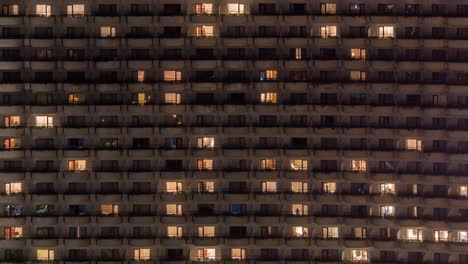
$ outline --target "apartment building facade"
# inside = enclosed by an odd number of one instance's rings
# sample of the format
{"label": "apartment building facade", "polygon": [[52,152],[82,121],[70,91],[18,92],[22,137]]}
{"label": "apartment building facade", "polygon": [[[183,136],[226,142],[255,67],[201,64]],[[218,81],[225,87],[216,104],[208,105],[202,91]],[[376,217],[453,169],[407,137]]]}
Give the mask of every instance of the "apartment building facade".
{"label": "apartment building facade", "polygon": [[0,262],[115,263],[139,262],[177,264],[196,262],[227,263],[321,263],[330,262],[371,263],[468,263],[468,47],[468,2],[464,0],[325,0],[321,1],[287,0],[125,0],[2,0],[0,22],[0,207]]}

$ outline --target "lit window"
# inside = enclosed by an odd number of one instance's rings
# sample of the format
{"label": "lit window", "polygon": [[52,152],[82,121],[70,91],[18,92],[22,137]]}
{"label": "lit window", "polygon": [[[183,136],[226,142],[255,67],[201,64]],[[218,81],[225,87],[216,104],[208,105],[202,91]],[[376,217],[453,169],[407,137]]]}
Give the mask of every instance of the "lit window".
{"label": "lit window", "polygon": [[55,119],[51,116],[36,116],[35,119],[35,125],[36,127],[45,128],[51,128],[55,125],[53,125],[53,119]]}
{"label": "lit window", "polygon": [[394,30],[394,26],[379,26],[378,29],[378,37],[381,38],[394,38],[395,36]]}
{"label": "lit window", "polygon": [[322,230],[322,238],[327,239],[331,239],[338,238],[339,236],[339,232],[338,227],[323,227]]}
{"label": "lit window", "polygon": [[260,99],[261,103],[277,103],[277,93],[261,93],[260,95]]}
{"label": "lit window", "polygon": [[4,230],[4,238],[5,240],[9,240],[13,239],[20,238],[22,237],[23,231],[22,227],[5,227]]}
{"label": "lit window", "polygon": [[290,160],[290,169],[296,171],[307,171],[308,167],[308,161],[306,160]]}
{"label": "lit window", "polygon": [[140,248],[138,249],[134,249],[134,253],[133,260],[140,261],[145,261],[150,260],[150,249],[148,248]]}
{"label": "lit window", "polygon": [[200,261],[211,261],[216,259],[216,249],[214,248],[201,248],[197,249],[197,260]]}
{"label": "lit window", "polygon": [[468,231],[458,231],[457,234],[457,238],[458,242],[468,242]]}
{"label": "lit window", "polygon": [[448,241],[448,231],[446,230],[434,230],[434,240],[435,242]]}
{"label": "lit window", "polygon": [[115,204],[102,204],[101,207],[101,214],[105,216],[114,216],[118,215],[119,211],[119,205]]}
{"label": "lit window", "polygon": [[136,74],[137,82],[144,82],[145,80],[145,71],[137,71]]}
{"label": "lit window", "polygon": [[276,192],[277,190],[277,182],[271,181],[263,181],[265,182],[261,182],[262,193],[263,192]]}
{"label": "lit window", "polygon": [[3,140],[3,149],[8,150],[17,149],[21,147],[21,141],[20,139],[12,138],[6,138],[4,139]]}
{"label": "lit window", "polygon": [[213,4],[205,3],[201,3],[203,4],[197,4],[195,5],[196,9],[196,14],[212,14],[213,12]]}
{"label": "lit window", "polygon": [[308,210],[309,212],[308,205],[306,204],[292,204],[291,208],[293,216],[294,215],[299,216],[303,216],[308,215]]}
{"label": "lit window", "polygon": [[69,160],[68,163],[68,170],[73,171],[82,171],[86,170],[86,160]]}
{"label": "lit window", "polygon": [[367,262],[369,261],[368,256],[368,252],[367,250],[359,249],[353,249],[352,252],[352,261],[355,262]]}
{"label": "lit window", "polygon": [[336,182],[322,182],[321,186],[322,188],[322,192],[327,193],[335,193],[336,191]]}
{"label": "lit window", "polygon": [[407,139],[406,142],[406,150],[411,151],[421,151],[422,149],[422,141],[417,139]]}
{"label": "lit window", "polygon": [[353,228],[353,230],[354,238],[363,239],[365,239],[367,236],[367,228],[357,227],[358,228]]}
{"label": "lit window", "polygon": [[366,58],[366,49],[355,48],[351,48],[350,52],[350,56],[352,59],[365,60]]}
{"label": "lit window", "polygon": [[167,70],[163,73],[164,82],[165,81],[181,81],[182,77],[182,75],[181,71]]}
{"label": "lit window", "polygon": [[231,248],[231,259],[234,260],[245,260],[246,258],[246,249],[244,248]]}
{"label": "lit window", "polygon": [[352,160],[352,171],[357,172],[365,172],[367,169],[367,162],[364,160]]}
{"label": "lit window", "polygon": [[215,237],[215,227],[213,226],[199,226],[198,229],[198,237],[203,238],[210,238]]}
{"label": "lit window", "polygon": [[303,58],[303,49],[301,48],[295,48],[294,51],[294,58],[298,60]]}
{"label": "lit window", "polygon": [[197,184],[197,188],[198,192],[214,192],[214,182],[212,181],[199,181]]}
{"label": "lit window", "polygon": [[212,26],[208,26],[202,25],[204,26],[196,26],[196,37],[213,37],[214,35],[214,27]]}
{"label": "lit window", "polygon": [[183,215],[182,204],[166,204],[166,215],[181,216]]}
{"label": "lit window", "polygon": [[215,144],[215,142],[214,137],[201,137],[197,138],[197,147],[200,148],[214,148]]}
{"label": "lit window", "polygon": [[321,14],[336,14],[336,4],[332,3],[322,3],[320,4],[321,10]]}
{"label": "lit window", "polygon": [[100,37],[106,38],[115,37],[117,36],[117,29],[116,27],[104,26],[102,27],[100,27]]}
{"label": "lit window", "polygon": [[321,26],[320,29],[320,35],[322,38],[326,38],[337,37],[337,27],[335,26]]}
{"label": "lit window", "polygon": [[209,159],[202,159],[197,161],[197,168],[200,170],[212,170],[213,168],[213,160]]}
{"label": "lit window", "polygon": [[236,3],[228,3],[227,6],[227,13],[231,15],[236,15],[245,14],[245,6],[244,4]]}
{"label": "lit window", "polygon": [[406,238],[403,239],[409,240],[422,241],[423,237],[423,234],[421,229],[410,228],[406,230]]}
{"label": "lit window", "polygon": [[67,15],[70,16],[84,16],[84,4],[71,4],[67,5]]}
{"label": "lit window", "polygon": [[20,126],[21,122],[21,120],[20,116],[6,116],[5,115],[4,120],[5,127],[16,127]]}
{"label": "lit window", "polygon": [[173,193],[179,193],[183,191],[183,184],[182,182],[172,181],[170,182],[166,182],[166,192]]}
{"label": "lit window", "polygon": [[460,185],[459,188],[459,195],[463,197],[467,197],[468,195],[468,185]]}
{"label": "lit window", "polygon": [[168,226],[167,229],[167,236],[170,238],[179,238],[183,237],[183,227],[181,226]]}
{"label": "lit window", "polygon": [[292,232],[294,237],[308,237],[308,227],[298,226],[293,226],[292,228]]}
{"label": "lit window", "polygon": [[73,93],[68,95],[68,103],[74,105],[81,103],[80,102],[80,95],[76,93]]}
{"label": "lit window", "polygon": [[164,96],[164,103],[169,104],[181,104],[181,96],[183,96],[179,93],[165,93]]}
{"label": "lit window", "polygon": [[350,80],[353,81],[365,81],[366,79],[366,72],[364,71],[350,71]]}
{"label": "lit window", "polygon": [[260,71],[259,81],[272,81],[277,80],[277,71],[275,70],[267,70],[265,71]]}
{"label": "lit window", "polygon": [[38,249],[36,252],[36,260],[41,261],[54,261],[54,250],[52,249]]}
{"label": "lit window", "polygon": [[380,186],[380,193],[383,194],[395,194],[395,184],[391,183],[381,183]]}
{"label": "lit window", "polygon": [[46,17],[50,17],[52,14],[52,7],[51,5],[41,4],[37,4],[35,7],[36,15],[39,16]]}
{"label": "lit window", "polygon": [[133,99],[132,102],[133,104],[144,105],[148,104],[151,98],[144,93],[137,93],[133,95]]}
{"label": "lit window", "polygon": [[10,183],[5,183],[5,194],[8,195],[13,195],[17,194],[22,193],[22,183],[20,182],[12,182]]}
{"label": "lit window", "polygon": [[19,15],[19,5],[15,4],[11,4],[13,5],[3,5],[2,8],[2,15],[7,16],[14,16]]}
{"label": "lit window", "polygon": [[260,166],[262,170],[275,170],[276,168],[276,160],[272,159],[264,159],[260,161]]}
{"label": "lit window", "polygon": [[307,193],[308,191],[308,183],[306,182],[292,182],[291,185],[291,191],[297,193]]}
{"label": "lit window", "polygon": [[380,206],[380,216],[385,217],[390,217],[395,216],[395,207],[393,206]]}

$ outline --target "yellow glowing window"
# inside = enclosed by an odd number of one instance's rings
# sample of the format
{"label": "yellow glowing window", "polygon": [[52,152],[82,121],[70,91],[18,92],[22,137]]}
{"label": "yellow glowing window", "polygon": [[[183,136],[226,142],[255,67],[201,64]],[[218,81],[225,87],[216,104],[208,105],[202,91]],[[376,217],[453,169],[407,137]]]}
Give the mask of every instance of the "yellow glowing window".
{"label": "yellow glowing window", "polygon": [[320,29],[320,35],[322,38],[326,38],[335,37],[337,36],[337,27],[335,26],[321,26]]}
{"label": "yellow glowing window", "polygon": [[213,168],[213,160],[209,159],[202,159],[197,161],[197,168],[200,170],[212,170]]}
{"label": "yellow glowing window", "polygon": [[163,72],[163,75],[164,81],[181,81],[182,77],[182,75],[181,71],[167,70]]}
{"label": "yellow glowing window", "polygon": [[76,93],[73,93],[68,95],[68,103],[71,104],[79,104],[80,100],[80,95]]}
{"label": "yellow glowing window", "polygon": [[231,248],[231,259],[234,260],[245,260],[246,258],[246,249],[244,248]]}
{"label": "yellow glowing window", "polygon": [[468,242],[468,231],[458,231],[457,234],[457,238],[458,242]]}
{"label": "yellow glowing window", "polygon": [[380,215],[383,217],[388,217],[395,216],[395,207],[393,206],[380,206]]}
{"label": "yellow glowing window", "polygon": [[395,184],[391,183],[381,183],[380,186],[380,190],[381,194],[395,194]]}
{"label": "yellow glowing window", "polygon": [[180,104],[181,102],[181,96],[183,96],[179,93],[165,93],[164,96],[164,103],[169,104]]}
{"label": "yellow glowing window", "polygon": [[366,72],[364,71],[350,71],[350,80],[355,81],[365,81],[366,79]]}
{"label": "yellow glowing window", "polygon": [[265,71],[260,71],[260,75],[259,77],[260,81],[272,81],[277,79],[277,71],[275,70],[267,70]]}
{"label": "yellow glowing window", "polygon": [[212,14],[213,12],[213,4],[207,3],[203,3],[201,4],[197,4],[195,5],[196,9],[196,14]]}
{"label": "yellow glowing window", "polygon": [[7,139],[3,139],[3,148],[6,150],[16,149],[21,147],[21,141],[20,139],[10,138],[5,138]]}
{"label": "yellow glowing window", "polygon": [[14,239],[21,238],[23,234],[23,228],[21,227],[5,227],[4,230],[4,234],[5,240],[9,240]]}
{"label": "yellow glowing window", "polygon": [[292,204],[291,206],[292,214],[297,216],[301,216],[308,215],[309,208],[307,204]]}
{"label": "yellow glowing window", "polygon": [[294,55],[295,59],[302,59],[303,55],[303,53],[302,55],[303,51],[302,48],[295,48],[294,51]]}
{"label": "yellow glowing window", "polygon": [[102,27],[100,27],[100,36],[103,37],[116,37],[117,35],[117,29],[116,27],[104,26]]}
{"label": "yellow glowing window", "polygon": [[86,170],[86,160],[69,160],[68,163],[68,170],[73,171],[81,171]]}
{"label": "yellow glowing window", "polygon": [[136,104],[140,105],[144,105],[148,103],[150,99],[150,97],[145,94],[147,93],[138,93],[134,95],[134,99],[133,103]]}
{"label": "yellow glowing window", "polygon": [[353,47],[350,51],[350,57],[353,59],[357,59],[362,60],[366,59],[366,49],[354,48]]}
{"label": "yellow glowing window", "polygon": [[119,213],[119,205],[115,204],[102,204],[101,207],[101,214],[107,216],[114,215],[118,215]]}
{"label": "yellow glowing window", "polygon": [[367,169],[367,162],[364,160],[352,160],[352,171],[359,172],[365,172]]}
{"label": "yellow glowing window", "polygon": [[52,249],[39,249],[37,250],[36,251],[36,260],[41,261],[54,261],[54,250]]}
{"label": "yellow glowing window", "polygon": [[35,7],[35,11],[37,16],[48,17],[50,17],[52,14],[52,7],[51,5],[41,4],[37,4]]}
{"label": "yellow glowing window", "polygon": [[212,181],[199,181],[197,184],[197,188],[198,192],[214,192],[214,182]]}
{"label": "yellow glowing window", "polygon": [[422,149],[422,141],[417,139],[407,139],[406,142],[406,150],[413,151],[421,151]]}
{"label": "yellow glowing window", "polygon": [[2,8],[2,14],[5,15],[12,16],[19,15],[19,5],[15,4],[11,4],[13,5],[3,5]]}
{"label": "yellow glowing window", "polygon": [[468,185],[462,185],[460,186],[459,187],[459,195],[463,197],[467,197],[468,195]]}
{"label": "yellow glowing window", "polygon": [[136,72],[137,78],[137,82],[144,82],[145,80],[145,71],[138,71]]}
{"label": "yellow glowing window", "polygon": [[272,92],[270,93],[261,93],[260,95],[260,99],[261,103],[277,103],[277,93]]}
{"label": "yellow glowing window", "polygon": [[262,159],[260,163],[261,169],[266,170],[275,170],[276,168],[276,160],[272,159]]}
{"label": "yellow glowing window", "polygon": [[300,193],[304,193],[308,192],[308,183],[306,182],[292,182],[291,185],[291,191],[293,192]]}
{"label": "yellow glowing window", "polygon": [[71,4],[67,5],[67,15],[70,16],[84,16],[84,12],[85,7],[84,4]]}
{"label": "yellow glowing window", "polygon": [[214,148],[215,144],[215,140],[214,137],[201,137],[197,138],[197,147],[200,148]]}
{"label": "yellow glowing window", "polygon": [[273,181],[263,181],[265,182],[261,182],[262,193],[263,192],[276,192],[277,190],[277,182]]}
{"label": "yellow glowing window", "polygon": [[322,192],[327,193],[335,193],[336,191],[336,182],[323,182],[322,185]]}
{"label": "yellow glowing window", "polygon": [[352,262],[358,263],[367,262],[369,261],[368,256],[368,251],[363,249],[353,249],[352,252]]}
{"label": "yellow glowing window", "polygon": [[15,127],[20,126],[21,122],[21,120],[20,116],[6,116],[5,115],[4,120],[5,127]]}
{"label": "yellow glowing window", "polygon": [[169,215],[179,216],[183,215],[183,210],[182,204],[166,204],[166,214]]}
{"label": "yellow glowing window", "polygon": [[446,230],[434,230],[434,240],[435,242],[448,241],[448,231]]}
{"label": "yellow glowing window", "polygon": [[323,227],[322,230],[322,238],[338,238],[339,236],[339,231],[338,227]]}
{"label": "yellow glowing window", "polygon": [[138,249],[134,249],[134,257],[133,259],[137,261],[145,261],[150,260],[150,249],[148,248],[140,248]]}
{"label": "yellow glowing window", "polygon": [[336,14],[336,4],[332,3],[321,3],[320,8],[321,6],[321,14]]}
{"label": "yellow glowing window", "polygon": [[183,227],[181,226],[168,226],[167,229],[167,236],[170,238],[181,238],[183,235]]}
{"label": "yellow glowing window", "polygon": [[290,160],[290,168],[291,170],[300,171],[306,171],[308,168],[308,161],[306,160],[301,160],[297,159],[299,160]]}
{"label": "yellow glowing window", "polygon": [[393,38],[395,37],[394,26],[379,26],[378,29],[378,37],[381,38]]}
{"label": "yellow glowing window", "polygon": [[10,183],[5,183],[5,191],[6,195],[11,195],[18,194],[22,192],[22,183],[20,182],[12,182]]}
{"label": "yellow glowing window", "polygon": [[214,27],[212,26],[208,26],[204,25],[202,26],[196,26],[196,36],[199,37],[213,37],[214,35]]}
{"label": "yellow glowing window", "polygon": [[309,233],[308,234],[308,229],[307,227],[299,226],[293,226],[292,228],[292,232],[294,237],[307,237]]}
{"label": "yellow glowing window", "polygon": [[198,237],[206,237],[204,238],[214,237],[215,235],[215,227],[213,226],[199,226],[198,229]]}
{"label": "yellow glowing window", "polygon": [[423,233],[421,229],[412,228],[408,228],[406,231],[406,239],[409,240],[422,241],[423,237]]}
{"label": "yellow glowing window", "polygon": [[228,3],[227,6],[227,13],[233,15],[237,15],[244,14],[245,12],[245,6],[244,4],[236,3]]}
{"label": "yellow glowing window", "polygon": [[54,126],[53,122],[54,118],[51,116],[36,116],[35,119],[35,125],[36,127],[47,128],[51,128]]}
{"label": "yellow glowing window", "polygon": [[169,181],[171,182],[166,182],[166,192],[175,193],[179,193],[183,191],[183,183],[178,181]]}
{"label": "yellow glowing window", "polygon": [[216,259],[216,249],[214,248],[201,248],[197,249],[197,260],[200,261],[212,261]]}

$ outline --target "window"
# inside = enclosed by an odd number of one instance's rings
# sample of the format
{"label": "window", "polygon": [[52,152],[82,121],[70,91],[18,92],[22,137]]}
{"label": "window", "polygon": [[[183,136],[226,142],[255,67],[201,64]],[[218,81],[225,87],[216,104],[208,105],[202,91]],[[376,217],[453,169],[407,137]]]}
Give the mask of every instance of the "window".
{"label": "window", "polygon": [[434,240],[435,242],[448,241],[448,231],[446,230],[434,230]]}
{"label": "window", "polygon": [[298,60],[305,58],[306,53],[306,49],[304,48],[295,48],[291,49],[291,55],[292,55],[291,57]]}
{"label": "window", "polygon": [[385,217],[390,217],[395,216],[395,207],[393,206],[380,206],[380,216]]}
{"label": "window", "polygon": [[145,80],[145,71],[141,70],[137,71],[136,72],[136,78],[137,82],[144,82]]}
{"label": "window", "polygon": [[323,227],[322,230],[322,238],[327,239],[339,238],[339,234],[338,227]]}
{"label": "window", "polygon": [[322,3],[320,4],[321,14],[325,14],[329,15],[336,14],[336,4],[334,3]]}
{"label": "window", "polygon": [[170,238],[182,238],[183,236],[183,227],[181,226],[168,226],[167,229],[167,236]]}
{"label": "window", "polygon": [[272,159],[264,159],[260,161],[260,168],[263,170],[275,170],[276,168],[276,160]]}
{"label": "window", "polygon": [[336,191],[336,182],[322,182],[321,187],[321,191],[324,193],[335,193]]}
{"label": "window", "polygon": [[352,2],[349,6],[349,12],[354,15],[357,15],[364,14],[365,10],[365,4],[353,3]]}
{"label": "window", "polygon": [[466,197],[468,196],[468,185],[460,185],[459,188],[459,196]]}
{"label": "window", "polygon": [[150,249],[148,248],[140,248],[138,249],[134,249],[133,252],[133,260],[140,261],[146,261],[150,260]]}
{"label": "window", "polygon": [[52,7],[51,5],[41,4],[37,4],[35,7],[36,16],[49,17],[52,15]]}
{"label": "window", "polygon": [[365,172],[367,169],[367,162],[364,160],[352,160],[352,171],[357,172]]}
{"label": "window", "polygon": [[171,193],[181,193],[183,190],[183,184],[182,182],[174,181],[169,181],[171,182],[166,182],[166,190],[164,191]]}
{"label": "window", "polygon": [[51,116],[36,116],[35,119],[35,125],[36,127],[45,128],[51,128],[54,126],[53,121],[54,118]]}
{"label": "window", "polygon": [[379,26],[378,29],[378,37],[381,38],[393,38],[395,37],[394,26]]}
{"label": "window", "polygon": [[245,6],[244,4],[236,3],[228,3],[227,6],[227,13],[231,15],[238,15],[245,14]]}
{"label": "window", "polygon": [[213,170],[213,160],[209,159],[201,159],[197,161],[197,169],[200,170]]}
{"label": "window", "polygon": [[214,137],[200,137],[198,138],[197,139],[197,148],[214,148],[215,144],[215,142]]}
{"label": "window", "polygon": [[7,138],[3,139],[3,148],[4,150],[8,150],[17,149],[21,147],[21,141],[20,139],[12,138]]}
{"label": "window", "polygon": [[417,139],[407,139],[406,142],[406,150],[411,151],[422,151],[422,141]]}
{"label": "window", "polygon": [[196,26],[196,37],[213,37],[214,35],[214,27],[212,26],[208,26],[205,25],[201,26]]}
{"label": "window", "polygon": [[67,16],[84,16],[84,8],[85,10],[84,4],[70,4],[68,5],[67,6]]}
{"label": "window", "polygon": [[308,231],[308,227],[300,226],[293,226],[292,229],[292,233],[294,237],[308,237],[309,233]]}
{"label": "window", "polygon": [[214,192],[214,182],[212,181],[199,181],[197,184],[197,188],[198,192]]}
{"label": "window", "polygon": [[132,103],[134,104],[143,105],[148,104],[150,100],[150,95],[149,97],[146,93],[140,92],[141,93],[137,93],[133,94],[133,98]]}
{"label": "window", "polygon": [[86,170],[86,160],[69,160],[68,163],[68,170],[71,171],[82,171]]}
{"label": "window", "polygon": [[308,213],[309,209],[307,204],[292,204],[291,208],[292,212],[293,215],[298,216],[304,216],[308,215]]}
{"label": "window", "polygon": [[381,183],[379,189],[381,194],[395,194],[395,184],[391,183]]}
{"label": "window", "polygon": [[205,3],[201,3],[203,4],[196,4],[195,7],[196,14],[212,14],[213,12],[213,4]]}
{"label": "window", "polygon": [[198,229],[198,237],[203,238],[210,238],[215,237],[215,226],[199,226]]}
{"label": "window", "polygon": [[458,231],[456,236],[456,240],[459,242],[468,242],[468,231]]}
{"label": "window", "polygon": [[212,261],[216,259],[216,249],[214,248],[201,248],[197,249],[197,260],[200,261]]}
{"label": "window", "polygon": [[262,181],[261,184],[262,192],[276,192],[277,190],[277,182],[273,181]]}
{"label": "window", "polygon": [[36,251],[36,260],[41,261],[54,261],[54,250],[52,249],[39,249],[37,250]]}
{"label": "window", "polygon": [[5,240],[9,240],[13,239],[20,238],[22,237],[23,231],[22,227],[5,227],[4,230],[4,238]]}
{"label": "window", "polygon": [[260,102],[263,103],[277,103],[277,93],[273,92],[269,92],[271,93],[261,93],[260,96]]}
{"label": "window", "polygon": [[356,48],[351,48],[350,53],[350,57],[353,59],[361,60],[365,60],[366,58],[366,49]]}
{"label": "window", "polygon": [[259,76],[259,80],[262,81],[272,81],[277,80],[277,71],[275,70],[266,70],[264,71],[260,71]]}
{"label": "window", "polygon": [[169,70],[165,70],[163,73],[164,82],[165,81],[181,81],[182,79],[182,73],[181,71]]}
{"label": "window", "polygon": [[22,183],[20,182],[13,182],[9,183],[5,183],[5,194],[8,195],[12,195],[22,193]]}
{"label": "window", "polygon": [[101,215],[108,216],[117,216],[119,213],[119,205],[115,204],[102,204],[101,207]]}
{"label": "window", "polygon": [[306,182],[292,182],[291,185],[291,191],[297,193],[307,193],[308,191],[308,183]]}
{"label": "window", "polygon": [[369,261],[368,256],[368,251],[363,249],[353,249],[352,252],[352,262],[358,263],[367,262]]}
{"label": "window", "polygon": [[107,38],[112,38],[117,36],[117,29],[116,27],[104,26],[102,27],[100,27],[100,37]]}
{"label": "window", "polygon": [[15,4],[10,4],[12,5],[2,5],[2,13],[0,13],[4,16],[14,16],[19,15],[19,5]]}
{"label": "window", "polygon": [[183,214],[183,208],[182,204],[166,204],[166,215],[178,216],[182,216]]}
{"label": "window", "polygon": [[337,26],[321,26],[320,29],[320,37],[322,38],[326,38],[337,37]]}
{"label": "window", "polygon": [[299,160],[290,160],[290,169],[296,171],[307,171],[308,167],[308,161],[306,160],[301,160],[297,159]]}
{"label": "window", "polygon": [[353,237],[359,239],[366,239],[367,235],[367,228],[359,227],[355,228],[353,228]]}
{"label": "window", "polygon": [[81,96],[79,95],[81,94],[75,93],[70,93],[72,94],[68,94],[68,103],[72,105],[75,105],[80,103]]}
{"label": "window", "polygon": [[180,93],[165,93],[164,96],[164,103],[169,104],[181,104],[182,100],[182,94]]}
{"label": "window", "polygon": [[231,248],[231,259],[234,260],[246,260],[246,249],[244,248]]}
{"label": "window", "polygon": [[365,81],[366,79],[366,72],[364,71],[350,71],[350,80],[353,81]]}
{"label": "window", "polygon": [[4,126],[7,127],[17,127],[21,125],[21,120],[20,116],[5,116],[4,119]]}

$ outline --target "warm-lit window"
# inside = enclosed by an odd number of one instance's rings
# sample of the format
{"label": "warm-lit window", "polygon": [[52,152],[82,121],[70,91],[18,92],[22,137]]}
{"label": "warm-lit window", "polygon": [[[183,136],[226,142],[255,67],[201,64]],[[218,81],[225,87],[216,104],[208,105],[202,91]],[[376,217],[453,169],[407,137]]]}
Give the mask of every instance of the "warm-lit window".
{"label": "warm-lit window", "polygon": [[179,216],[183,215],[183,210],[182,204],[166,204],[166,215],[170,215]]}
{"label": "warm-lit window", "polygon": [[150,249],[148,248],[138,248],[133,250],[134,254],[133,255],[133,260],[140,261],[145,261],[150,260]]}
{"label": "warm-lit window", "polygon": [[12,195],[22,193],[22,183],[20,182],[13,182],[9,183],[5,183],[5,194],[8,195]]}
{"label": "warm-lit window", "polygon": [[236,15],[245,14],[245,6],[244,4],[236,3],[228,3],[227,6],[227,13],[231,15]]}
{"label": "warm-lit window", "polygon": [[294,58],[299,60],[300,59],[304,58],[303,57],[303,49],[301,48],[295,48],[294,51]]}
{"label": "warm-lit window", "polygon": [[84,16],[84,11],[85,7],[84,4],[70,4],[68,5],[67,6],[67,16]]}
{"label": "warm-lit window", "polygon": [[179,193],[183,191],[183,183],[178,181],[169,181],[171,182],[166,182],[166,192],[173,193]]}
{"label": "warm-lit window", "polygon": [[212,181],[199,181],[197,184],[197,188],[198,192],[214,192],[214,182]]}
{"label": "warm-lit window", "polygon": [[326,239],[337,238],[339,237],[339,232],[338,227],[323,227],[322,230],[322,238]]}
{"label": "warm-lit window", "polygon": [[380,216],[385,217],[390,217],[395,216],[395,207],[393,206],[380,206]]}
{"label": "warm-lit window", "polygon": [[106,38],[115,37],[117,36],[117,29],[116,27],[104,26],[102,27],[100,27],[100,37]]}
{"label": "warm-lit window", "polygon": [[273,93],[261,93],[260,96],[260,102],[263,103],[277,103],[277,93],[271,92]]}
{"label": "warm-lit window", "polygon": [[353,249],[352,252],[352,262],[359,263],[363,262],[367,262],[369,261],[368,256],[368,251],[363,249]]}
{"label": "warm-lit window", "polygon": [[308,215],[309,209],[307,204],[292,204],[291,206],[292,214],[297,216],[301,216]]}
{"label": "warm-lit window", "polygon": [[275,170],[276,168],[276,160],[272,159],[264,159],[260,161],[260,166],[262,170]]}
{"label": "warm-lit window", "polygon": [[86,170],[86,160],[69,160],[68,163],[68,170],[73,171],[81,171]]}
{"label": "warm-lit window", "polygon": [[307,193],[308,191],[308,183],[306,182],[292,182],[291,185],[291,191],[297,193]]}
{"label": "warm-lit window", "polygon": [[277,71],[275,70],[266,70],[264,71],[260,71],[259,81],[272,81],[277,80]]}
{"label": "warm-lit window", "polygon": [[297,159],[299,160],[290,160],[290,169],[296,171],[306,171],[308,168],[308,162],[307,160],[303,160]]}
{"label": "warm-lit window", "polygon": [[37,250],[36,251],[36,260],[41,261],[54,261],[54,250],[52,249],[39,249]]}
{"label": "warm-lit window", "polygon": [[211,159],[202,159],[197,161],[197,169],[200,170],[213,170],[213,160]]}
{"label": "warm-lit window", "polygon": [[5,227],[4,230],[4,239],[7,240],[15,239],[17,238],[21,238],[23,234],[23,230],[22,227]]}
{"label": "warm-lit window", "polygon": [[197,4],[195,5],[196,9],[196,14],[212,14],[213,12],[213,4],[209,3],[203,3],[201,4]]}
{"label": "warm-lit window", "polygon": [[200,261],[211,261],[216,259],[216,249],[214,248],[201,248],[197,249],[197,260]]}
{"label": "warm-lit window", "polygon": [[213,37],[214,35],[214,27],[212,26],[208,26],[205,25],[201,26],[196,26],[196,37]]}
{"label": "warm-lit window", "polygon": [[411,240],[422,241],[423,239],[423,233],[421,229],[409,228],[406,231],[406,238],[407,240]]}
{"label": "warm-lit window", "polygon": [[198,237],[202,238],[206,238],[215,237],[215,227],[213,226],[199,226],[198,229]]}
{"label": "warm-lit window", "polygon": [[353,237],[355,238],[362,239],[366,239],[367,235],[367,228],[359,227],[355,228],[353,228]]}
{"label": "warm-lit window", "polygon": [[164,82],[165,81],[181,81],[182,79],[182,73],[181,71],[169,70],[165,70],[163,73]]}
{"label": "warm-lit window", "polygon": [[109,216],[114,215],[114,216],[119,214],[119,205],[115,204],[101,204],[101,214],[105,216]]}
{"label": "warm-lit window", "polygon": [[394,26],[379,26],[378,29],[378,37],[381,38],[393,38],[395,37]]}
{"label": "warm-lit window", "polygon": [[456,238],[458,242],[468,242],[468,231],[459,231],[457,232],[457,236]]}
{"label": "warm-lit window", "polygon": [[350,80],[355,81],[365,81],[366,79],[366,72],[364,71],[350,71]]}
{"label": "warm-lit window", "polygon": [[406,142],[406,150],[413,151],[421,151],[422,149],[422,141],[417,139],[407,139]]}
{"label": "warm-lit window", "polygon": [[68,94],[68,103],[73,105],[81,103],[80,102],[80,95],[76,93],[70,93],[72,94]]}
{"label": "warm-lit window", "polygon": [[273,181],[262,181],[261,184],[262,192],[276,192],[277,190],[277,182]]}
{"label": "warm-lit window", "polygon": [[365,60],[366,58],[366,49],[356,48],[351,48],[350,53],[350,57],[353,59]]}
{"label": "warm-lit window", "polygon": [[320,35],[322,38],[326,38],[335,37],[337,36],[337,27],[335,26],[321,26],[320,29]]}
{"label": "warm-lit window", "polygon": [[321,10],[321,14],[336,14],[336,4],[334,3],[321,3],[320,6]]}
{"label": "warm-lit window", "polygon": [[178,93],[165,93],[164,96],[164,103],[169,104],[181,104],[182,100],[182,94]]}
{"label": "warm-lit window", "polygon": [[215,142],[214,137],[198,137],[197,140],[197,147],[200,148],[214,148],[215,144]]}
{"label": "warm-lit window", "polygon": [[168,226],[167,229],[167,236],[170,238],[179,238],[183,237],[183,227],[181,226]]}
{"label": "warm-lit window", "polygon": [[150,96],[146,95],[146,93],[141,92],[133,95],[133,99],[132,103],[134,104],[143,105],[147,104],[150,100]]}
{"label": "warm-lit window", "polygon": [[434,240],[435,242],[448,241],[448,231],[446,230],[434,230]]}
{"label": "warm-lit window", "polygon": [[136,74],[137,82],[144,82],[145,80],[145,71],[139,70],[141,71],[137,71]]}
{"label": "warm-lit window", "polygon": [[381,183],[380,186],[380,193],[383,194],[395,194],[395,184],[393,183]]}
{"label": "warm-lit window", "polygon": [[322,182],[321,187],[322,192],[327,193],[335,193],[336,191],[336,182]]}
{"label": "warm-lit window", "polygon": [[293,226],[292,228],[292,232],[294,237],[308,237],[309,232],[308,231],[308,227],[300,226]]}
{"label": "warm-lit window", "polygon": [[15,4],[11,4],[9,5],[3,5],[2,8],[2,15],[7,16],[14,16],[19,15],[19,5]]}
{"label": "warm-lit window", "polygon": [[51,5],[43,4],[37,4],[35,7],[35,12],[36,16],[49,17],[52,15],[52,7]]}
{"label": "warm-lit window", "polygon": [[234,260],[245,260],[246,258],[246,249],[244,248],[231,248],[231,259]]}
{"label": "warm-lit window", "polygon": [[51,116],[36,116],[35,119],[35,125],[36,127],[47,128],[51,128],[54,126],[53,121],[54,118]]}
{"label": "warm-lit window", "polygon": [[367,169],[367,162],[364,160],[352,160],[351,164],[352,166],[352,171],[357,172],[365,172]]}
{"label": "warm-lit window", "polygon": [[468,196],[468,185],[460,185],[459,188],[459,196],[466,197]]}
{"label": "warm-lit window", "polygon": [[15,127],[20,126],[21,122],[21,120],[20,116],[6,116],[5,115],[4,120],[5,127]]}
{"label": "warm-lit window", "polygon": [[6,138],[4,139],[3,140],[3,149],[8,150],[17,149],[21,147],[21,141],[20,139],[12,138]]}

